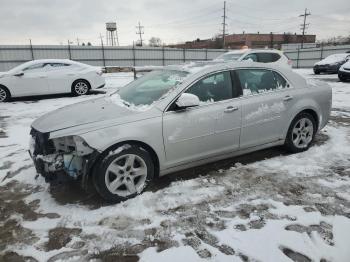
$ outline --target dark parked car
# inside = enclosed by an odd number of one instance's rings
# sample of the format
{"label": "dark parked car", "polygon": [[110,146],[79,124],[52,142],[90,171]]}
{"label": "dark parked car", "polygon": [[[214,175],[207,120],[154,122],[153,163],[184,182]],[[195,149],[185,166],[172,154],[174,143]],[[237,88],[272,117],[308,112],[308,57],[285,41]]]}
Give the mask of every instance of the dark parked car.
{"label": "dark parked car", "polygon": [[339,80],[342,81],[350,81],[350,59],[349,61],[342,65],[339,70],[338,75]]}
{"label": "dark parked car", "polygon": [[316,63],[315,64],[313,68],[315,74],[326,73],[338,73],[340,67],[346,62],[350,59],[350,54],[346,53],[340,53],[342,54],[337,54],[331,55],[320,61]]}

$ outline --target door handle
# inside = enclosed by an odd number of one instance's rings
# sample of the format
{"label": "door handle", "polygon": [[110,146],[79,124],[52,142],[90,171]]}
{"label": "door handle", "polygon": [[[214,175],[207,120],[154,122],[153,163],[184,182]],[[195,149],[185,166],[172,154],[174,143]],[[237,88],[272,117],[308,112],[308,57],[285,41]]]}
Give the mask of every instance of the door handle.
{"label": "door handle", "polygon": [[284,101],[289,101],[293,99],[293,97],[289,95],[288,95],[284,97],[283,100]]}
{"label": "door handle", "polygon": [[224,111],[226,113],[230,113],[238,110],[240,108],[232,106],[228,106]]}

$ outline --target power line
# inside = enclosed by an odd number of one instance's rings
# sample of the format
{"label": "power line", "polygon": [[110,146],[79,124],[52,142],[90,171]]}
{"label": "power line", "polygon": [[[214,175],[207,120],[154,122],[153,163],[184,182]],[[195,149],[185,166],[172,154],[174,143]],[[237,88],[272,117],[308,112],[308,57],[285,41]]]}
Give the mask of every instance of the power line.
{"label": "power line", "polygon": [[143,41],[142,36],[144,33],[143,28],[144,30],[144,26],[141,26],[140,22],[138,22],[138,26],[135,26],[137,27],[135,28],[139,30],[135,33],[139,35],[140,41],[140,46],[144,45],[143,44]]}
{"label": "power line", "polygon": [[191,15],[191,17],[180,19],[173,20],[169,22],[158,24],[147,25],[147,29],[148,28],[152,27],[153,28],[161,26],[166,26],[173,25],[177,26],[182,24],[186,24],[196,22],[198,22],[202,20],[208,20],[208,18],[209,16],[217,13],[222,12],[222,9],[218,9],[214,10],[209,11],[211,12],[206,12],[201,14],[195,15]]}
{"label": "power line", "polygon": [[311,15],[311,13],[307,11],[307,8],[305,8],[305,10],[304,14],[299,15],[299,17],[303,17],[303,24],[301,24],[302,36],[301,48],[303,48],[304,40],[305,32],[307,28],[309,25],[310,24],[306,24],[306,20],[307,16]]}

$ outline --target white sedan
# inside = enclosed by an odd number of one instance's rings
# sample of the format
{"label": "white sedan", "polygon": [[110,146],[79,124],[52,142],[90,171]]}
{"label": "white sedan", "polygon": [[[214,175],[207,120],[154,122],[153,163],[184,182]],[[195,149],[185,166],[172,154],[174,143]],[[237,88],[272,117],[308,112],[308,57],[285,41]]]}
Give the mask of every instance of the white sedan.
{"label": "white sedan", "polygon": [[255,62],[266,63],[270,63],[277,64],[283,66],[292,67],[292,62],[289,58],[284,52],[274,49],[242,49],[238,50],[233,50],[225,53],[214,59],[214,61],[223,62],[241,61],[250,60]]}
{"label": "white sedan", "polygon": [[9,72],[0,73],[0,102],[7,101],[13,97],[67,93],[71,93],[75,95],[84,95],[88,93],[90,89],[102,88],[105,84],[104,78],[102,76],[102,70],[96,67],[73,61],[66,59],[46,59],[44,60],[36,60],[24,63],[8,71]]}

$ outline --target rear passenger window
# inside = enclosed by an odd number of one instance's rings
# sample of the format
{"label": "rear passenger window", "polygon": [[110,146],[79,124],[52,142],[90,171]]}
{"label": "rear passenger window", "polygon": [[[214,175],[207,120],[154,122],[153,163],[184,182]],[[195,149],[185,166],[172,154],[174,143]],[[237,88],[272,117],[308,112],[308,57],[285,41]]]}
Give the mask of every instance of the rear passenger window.
{"label": "rear passenger window", "polygon": [[254,94],[264,93],[288,87],[287,81],[279,74],[273,71],[265,69],[239,69],[241,70],[236,70],[242,90],[243,90],[243,96]]}
{"label": "rear passenger window", "polygon": [[277,89],[281,89],[284,88],[289,87],[288,83],[287,82],[279,73],[275,72],[273,72],[275,80],[276,86]]}
{"label": "rear passenger window", "polygon": [[258,53],[258,56],[259,62],[266,63],[272,62],[272,58],[271,53]]}
{"label": "rear passenger window", "polygon": [[271,56],[272,54],[272,61],[270,62],[274,62],[278,61],[281,57],[280,55],[276,53],[272,53]]}
{"label": "rear passenger window", "polygon": [[57,67],[55,68],[59,67],[63,67],[70,66],[69,64],[61,63],[50,63],[51,68],[52,67]]}

